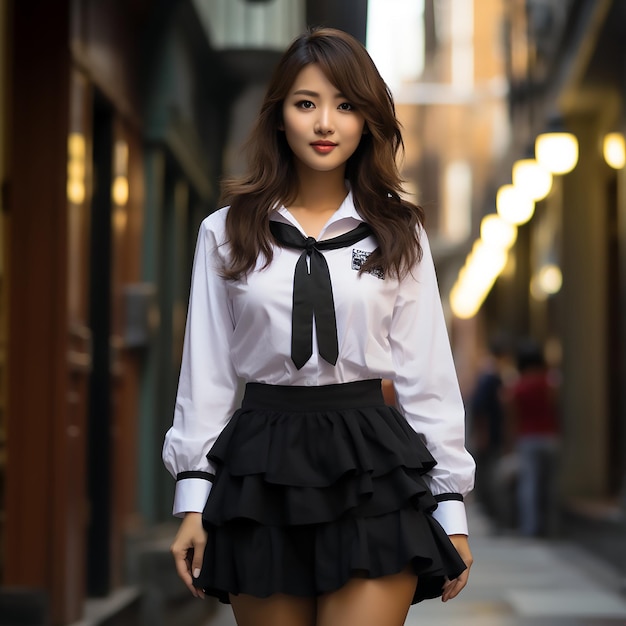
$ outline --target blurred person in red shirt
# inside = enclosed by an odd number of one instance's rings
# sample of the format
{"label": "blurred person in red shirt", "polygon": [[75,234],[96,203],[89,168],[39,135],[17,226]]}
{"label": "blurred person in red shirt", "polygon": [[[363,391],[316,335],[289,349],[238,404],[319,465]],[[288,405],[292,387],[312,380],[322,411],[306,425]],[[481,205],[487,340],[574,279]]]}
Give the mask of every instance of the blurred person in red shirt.
{"label": "blurred person in red shirt", "polygon": [[526,340],[520,344],[517,353],[517,365],[519,376],[509,388],[506,395],[512,430],[519,461],[519,469],[517,489],[518,520],[520,533],[525,536],[539,536],[553,533],[557,508],[557,461],[560,430],[558,412],[558,376],[547,366],[542,347],[534,341]]}

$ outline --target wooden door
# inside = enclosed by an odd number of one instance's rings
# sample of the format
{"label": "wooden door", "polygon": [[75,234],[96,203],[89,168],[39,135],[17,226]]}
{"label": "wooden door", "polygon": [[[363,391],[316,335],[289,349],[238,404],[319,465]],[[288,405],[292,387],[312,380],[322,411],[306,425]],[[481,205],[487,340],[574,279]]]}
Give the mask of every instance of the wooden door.
{"label": "wooden door", "polygon": [[12,45],[9,99],[11,137],[7,149],[8,183],[7,206],[11,220],[8,412],[7,417],[7,504],[5,584],[45,591],[49,596],[53,624],[71,623],[82,616],[84,596],[85,488],[84,477],[86,385],[91,365],[91,336],[86,321],[86,236],[89,221],[85,209],[88,192],[88,87],[80,74],[72,70],[69,48],[70,0],[59,0],[53,3],[10,3]]}

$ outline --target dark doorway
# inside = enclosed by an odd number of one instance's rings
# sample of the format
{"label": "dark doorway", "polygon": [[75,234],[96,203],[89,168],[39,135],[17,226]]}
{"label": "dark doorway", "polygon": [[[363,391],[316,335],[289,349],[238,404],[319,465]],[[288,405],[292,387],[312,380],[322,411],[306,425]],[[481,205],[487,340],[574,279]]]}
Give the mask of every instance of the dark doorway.
{"label": "dark doorway", "polygon": [[112,210],[111,191],[113,152],[113,111],[103,97],[96,93],[94,97],[93,118],[93,191],[91,208],[90,261],[90,323],[93,339],[93,359],[89,395],[87,479],[90,508],[88,531],[87,562],[87,593],[91,596],[104,596],[110,591],[111,549],[111,416],[110,340],[111,324],[111,224]]}
{"label": "dark doorway", "polygon": [[618,494],[622,486],[626,468],[622,452],[622,443],[624,435],[624,421],[621,413],[622,389],[624,375],[625,357],[622,352],[623,340],[621,336],[623,330],[620,297],[620,279],[620,253],[618,205],[617,176],[613,176],[607,186],[607,205],[608,211],[607,228],[607,266],[608,270],[607,283],[607,321],[608,375],[608,401],[609,405],[608,444],[609,453],[607,456],[609,484],[609,493],[614,496]]}

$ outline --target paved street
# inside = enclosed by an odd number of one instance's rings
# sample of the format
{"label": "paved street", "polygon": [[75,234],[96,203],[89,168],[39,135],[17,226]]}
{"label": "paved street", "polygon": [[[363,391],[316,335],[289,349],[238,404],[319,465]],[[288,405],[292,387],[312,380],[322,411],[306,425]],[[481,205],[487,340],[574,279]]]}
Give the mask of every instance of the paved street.
{"label": "paved street", "polygon": [[[484,520],[470,509],[471,543],[476,562],[472,570],[469,585],[458,598],[445,604],[435,600],[428,601],[415,606],[410,610],[406,625],[456,626],[626,626],[626,595],[619,593],[623,582],[604,562],[597,560],[587,552],[568,543],[501,536],[492,537]],[[205,626],[236,626],[229,607],[221,607],[217,615]]]}

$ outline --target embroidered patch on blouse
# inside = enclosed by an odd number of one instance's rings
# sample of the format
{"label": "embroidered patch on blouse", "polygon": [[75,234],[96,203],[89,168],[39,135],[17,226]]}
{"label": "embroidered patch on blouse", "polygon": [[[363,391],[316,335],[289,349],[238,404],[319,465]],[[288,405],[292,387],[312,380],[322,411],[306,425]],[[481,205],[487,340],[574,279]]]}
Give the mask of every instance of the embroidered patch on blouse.
{"label": "embroidered patch on blouse", "polygon": [[[366,251],[352,249],[352,260],[351,269],[359,271],[371,253]],[[380,267],[375,267],[365,271],[368,273],[375,276],[380,279],[384,279],[384,270]]]}

